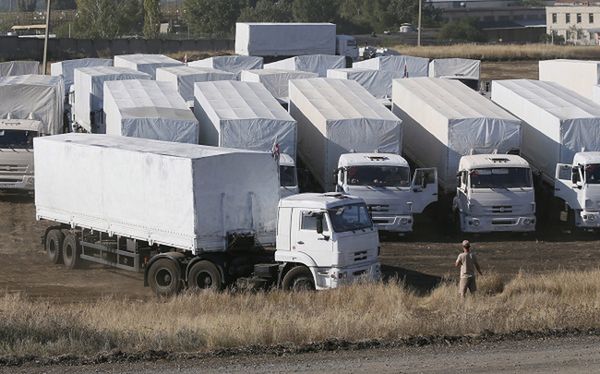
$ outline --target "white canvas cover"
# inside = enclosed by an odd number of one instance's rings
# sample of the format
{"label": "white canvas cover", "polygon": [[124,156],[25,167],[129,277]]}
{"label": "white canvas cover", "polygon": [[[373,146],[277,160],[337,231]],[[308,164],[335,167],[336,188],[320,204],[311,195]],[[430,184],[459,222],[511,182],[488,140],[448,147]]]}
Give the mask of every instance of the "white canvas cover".
{"label": "white canvas cover", "polygon": [[197,144],[199,131],[198,122],[189,108],[178,93],[175,84],[168,82],[163,82],[148,80],[122,80],[118,81],[106,81],[104,89],[104,111],[106,115],[106,133],[110,135],[118,135],[176,142]]}
{"label": "white canvas cover", "polygon": [[212,68],[229,72],[236,74],[236,78],[238,81],[243,70],[263,69],[263,58],[255,56],[216,56],[201,60],[190,62],[189,61],[188,66],[199,67],[205,67]]}
{"label": "white canvas cover", "polygon": [[167,56],[158,54],[130,54],[128,55],[122,55],[114,56],[114,66],[119,67],[126,67],[149,74],[154,80],[156,76],[156,68],[183,65],[183,63]]}
{"label": "white canvas cover", "polygon": [[296,159],[296,122],[282,107],[262,84],[258,83],[235,81],[215,81],[195,83],[195,100],[194,111],[201,126],[200,139],[201,144],[225,147],[265,151],[272,151],[274,144],[279,144],[280,151]]}
{"label": "white canvas cover", "polygon": [[224,80],[235,80],[237,76],[233,73],[211,68],[181,65],[181,66],[166,67],[157,69],[156,74],[156,81],[167,81],[175,83],[177,85],[178,91],[185,101],[191,106],[193,105],[194,97],[194,84],[197,82]]}
{"label": "white canvas cover", "polygon": [[408,78],[419,77],[428,77],[429,59],[420,57],[401,55],[393,55],[391,56],[381,56],[353,63],[353,68],[359,68],[381,70],[393,71],[402,73],[404,77],[406,71]]}
{"label": "white canvas cover", "polygon": [[589,99],[593,99],[593,86],[600,84],[600,61],[571,60],[567,59],[549,60],[539,61],[539,80],[553,82],[557,83],[578,94]]}
{"label": "white canvas cover", "polygon": [[331,23],[237,23],[236,25],[235,50],[236,54],[256,56],[290,56],[314,54],[336,54],[336,25]]}
{"label": "white canvas cover", "polygon": [[[147,80],[151,79],[150,75],[128,68],[108,66],[95,66],[93,67],[79,68],[75,69],[74,77],[75,97],[74,107],[75,121],[88,132],[97,132],[104,133],[105,129],[103,121],[104,82],[118,80],[129,80],[134,79]],[[92,129],[92,116],[97,127]]]}
{"label": "white canvas cover", "polygon": [[74,83],[74,73],[75,69],[82,68],[100,66],[113,66],[113,59],[91,58],[84,58],[82,59],[67,60],[54,63],[51,64],[51,76],[62,76],[64,85],[65,94],[68,94],[70,88]]}
{"label": "white canvas cover", "polygon": [[50,135],[59,134],[63,132],[64,89],[62,78],[43,75],[19,75],[0,78],[0,118],[27,119],[38,120],[42,122],[41,134]]}
{"label": "white canvas cover", "polygon": [[429,64],[429,77],[454,77],[464,79],[480,80],[480,67],[481,61],[479,60],[459,58],[444,58],[442,59],[434,59]]}
{"label": "white canvas cover", "polygon": [[246,70],[241,73],[241,81],[262,83],[269,92],[281,103],[288,103],[289,99],[289,81],[292,79],[305,79],[318,77],[319,74],[308,72],[290,70],[268,69],[262,69],[258,70]]}
{"label": "white canvas cover", "polygon": [[363,87],[355,81],[339,79],[315,78],[313,79],[290,80],[290,97],[289,112],[298,122],[298,154],[324,190],[333,189],[333,174],[341,154],[353,152],[378,152],[400,154],[402,143],[402,128],[401,121],[379,102]]}
{"label": "white canvas cover", "polygon": [[269,153],[206,147],[196,145],[103,135],[73,133],[34,139],[35,175],[35,201],[37,217],[149,242],[194,251],[224,251],[227,233],[234,230],[254,231],[262,245],[272,245],[275,240],[277,206],[279,198],[279,183],[276,163]]}
{"label": "white canvas cover", "polygon": [[424,78],[395,79],[393,85],[393,112],[403,120],[405,134],[404,153],[421,167],[437,167],[440,186],[447,192],[452,192],[456,185],[456,175],[461,157],[473,153],[506,153],[520,148],[521,136],[521,121],[500,107],[455,79]]}
{"label": "white canvas cover", "polygon": [[520,79],[492,81],[492,100],[524,121],[523,127],[522,154],[533,166],[541,171],[546,178],[553,179],[557,163],[571,163],[575,153],[582,151],[600,151],[600,106],[588,99],[554,82]]}
{"label": "white canvas cover", "polygon": [[321,77],[326,77],[328,69],[346,68],[346,61],[345,56],[318,54],[314,55],[307,55],[297,56],[264,65],[264,69],[292,70],[317,73]]}
{"label": "white canvas cover", "polygon": [[347,79],[356,81],[366,89],[375,97],[379,99],[391,98],[392,92],[392,80],[398,78],[402,78],[403,73],[395,71],[391,71],[359,68],[346,68],[344,69],[332,69],[328,70],[327,77],[337,79]]}
{"label": "white canvas cover", "polygon": [[0,77],[11,76],[24,75],[39,74],[39,62],[35,61],[10,61],[6,62],[0,62]]}

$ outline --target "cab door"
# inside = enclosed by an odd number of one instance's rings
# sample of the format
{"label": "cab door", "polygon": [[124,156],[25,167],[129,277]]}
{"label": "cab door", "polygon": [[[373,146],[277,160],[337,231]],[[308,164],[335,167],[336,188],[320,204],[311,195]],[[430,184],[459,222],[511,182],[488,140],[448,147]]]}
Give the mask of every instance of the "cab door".
{"label": "cab door", "polygon": [[415,170],[411,186],[411,190],[413,193],[411,212],[415,214],[422,213],[425,208],[430,204],[438,200],[438,177],[436,168],[421,168]]}
{"label": "cab door", "polygon": [[[333,248],[332,237],[329,223],[327,220],[327,215],[324,211],[305,209],[297,209],[294,215],[292,225],[293,229],[292,250],[306,254],[319,266],[330,266],[333,254]],[[321,226],[322,224],[322,233],[319,233]]]}
{"label": "cab door", "polygon": [[582,171],[580,167],[574,167],[568,164],[557,164],[555,174],[555,196],[563,200],[573,209],[579,210],[583,208],[580,202],[579,196],[583,194],[583,187],[584,189]]}

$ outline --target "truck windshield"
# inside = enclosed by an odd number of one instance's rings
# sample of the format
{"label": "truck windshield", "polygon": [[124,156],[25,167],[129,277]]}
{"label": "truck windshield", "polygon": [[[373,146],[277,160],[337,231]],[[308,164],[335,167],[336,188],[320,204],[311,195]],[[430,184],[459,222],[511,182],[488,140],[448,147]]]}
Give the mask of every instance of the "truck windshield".
{"label": "truck windshield", "polygon": [[31,147],[33,144],[33,138],[37,136],[37,132],[33,131],[13,130],[0,130],[0,147]]}
{"label": "truck windshield", "polygon": [[527,188],[532,187],[532,182],[530,170],[529,168],[484,168],[472,170],[470,174],[471,178],[471,188]]}
{"label": "truck windshield", "polygon": [[586,183],[589,184],[600,184],[600,164],[588,164],[585,168],[585,173]]}
{"label": "truck windshield", "polygon": [[348,185],[361,186],[394,187],[410,187],[410,173],[408,167],[394,166],[352,166],[347,168]]}
{"label": "truck windshield", "polygon": [[336,232],[344,232],[362,229],[372,228],[373,224],[366,205],[364,204],[352,204],[330,209],[328,210],[333,229]]}
{"label": "truck windshield", "polygon": [[296,175],[296,168],[293,166],[285,166],[281,165],[280,168],[280,185],[286,187],[293,187],[297,186]]}

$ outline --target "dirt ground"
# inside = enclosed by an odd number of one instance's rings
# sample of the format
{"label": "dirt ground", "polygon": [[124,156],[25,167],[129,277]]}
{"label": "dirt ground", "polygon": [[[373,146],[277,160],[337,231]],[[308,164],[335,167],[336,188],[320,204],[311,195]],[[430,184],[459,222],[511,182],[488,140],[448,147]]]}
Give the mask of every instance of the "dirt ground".
{"label": "dirt ground", "polygon": [[510,61],[496,62],[484,61],[481,65],[481,80],[506,79],[538,79],[538,61],[528,60],[530,61]]}
{"label": "dirt ground", "polygon": [[[40,239],[48,223],[36,221],[33,198],[25,196],[0,195],[0,292],[8,293],[21,292],[36,298],[47,298],[60,303],[66,303],[90,300],[109,295],[120,298],[143,299],[153,296],[148,288],[143,287],[143,278],[141,274],[95,265],[85,269],[67,270],[61,265],[52,265],[42,250]],[[540,238],[519,235],[485,236],[472,238],[484,270],[497,272],[507,279],[511,278],[521,270],[534,273],[541,273],[559,269],[580,269],[597,268],[600,249],[598,237],[592,234],[557,233]],[[407,284],[421,291],[426,291],[436,285],[442,277],[455,277],[456,271],[452,266],[458,253],[460,237],[423,228],[427,223],[423,223],[413,236],[407,238],[387,237],[382,240],[381,259],[386,276],[404,279]]]}

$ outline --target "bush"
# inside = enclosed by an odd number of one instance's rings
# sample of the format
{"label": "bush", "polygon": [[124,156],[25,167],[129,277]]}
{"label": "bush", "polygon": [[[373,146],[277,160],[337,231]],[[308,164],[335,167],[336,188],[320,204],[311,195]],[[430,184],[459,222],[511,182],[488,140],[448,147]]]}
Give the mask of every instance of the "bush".
{"label": "bush", "polygon": [[440,31],[439,38],[443,40],[461,41],[470,42],[482,42],[486,41],[486,38],[479,26],[478,21],[473,18],[466,18],[456,21],[451,21],[443,25]]}

